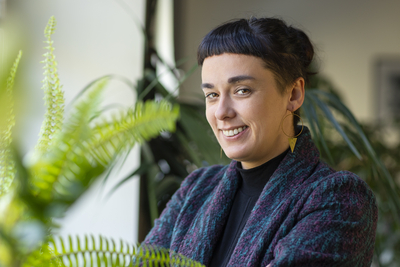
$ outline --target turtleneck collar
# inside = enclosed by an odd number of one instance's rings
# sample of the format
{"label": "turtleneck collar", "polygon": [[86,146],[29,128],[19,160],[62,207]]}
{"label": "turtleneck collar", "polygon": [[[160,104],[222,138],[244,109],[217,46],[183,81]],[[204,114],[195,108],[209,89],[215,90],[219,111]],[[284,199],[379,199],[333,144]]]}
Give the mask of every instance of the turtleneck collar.
{"label": "turtleneck collar", "polygon": [[245,194],[249,196],[256,196],[260,195],[265,185],[268,181],[279,165],[289,150],[290,149],[286,149],[283,153],[272,159],[259,166],[249,169],[243,169],[241,162],[237,162],[236,168],[240,175],[241,181],[240,186],[240,190]]}

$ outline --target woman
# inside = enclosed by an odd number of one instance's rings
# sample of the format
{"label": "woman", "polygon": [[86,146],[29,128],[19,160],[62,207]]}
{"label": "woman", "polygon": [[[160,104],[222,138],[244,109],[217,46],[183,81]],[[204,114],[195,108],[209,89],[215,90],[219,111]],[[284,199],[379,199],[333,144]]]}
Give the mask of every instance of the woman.
{"label": "woman", "polygon": [[227,166],[213,166],[196,170],[186,178],[165,209],[146,238],[145,243],[166,247],[210,266],[370,266],[373,254],[377,215],[377,210],[374,196],[364,181],[352,173],[344,171],[336,172],[320,160],[319,153],[311,139],[309,129],[297,125],[300,117],[298,112],[304,100],[304,87],[309,74],[307,70],[313,58],[313,47],[305,33],[274,18],[252,18],[228,22],[212,30],[203,40],[198,49],[198,61],[202,68],[202,87],[206,100],[206,117],[224,152],[233,161]]}

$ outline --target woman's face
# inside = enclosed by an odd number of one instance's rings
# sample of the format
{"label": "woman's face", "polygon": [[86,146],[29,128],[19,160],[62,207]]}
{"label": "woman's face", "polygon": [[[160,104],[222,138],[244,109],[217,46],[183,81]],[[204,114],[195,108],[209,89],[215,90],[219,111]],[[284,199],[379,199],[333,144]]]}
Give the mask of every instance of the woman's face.
{"label": "woman's face", "polygon": [[[202,86],[206,99],[206,117],[226,155],[230,158],[241,162],[244,169],[252,168],[260,165],[285,151],[289,146],[288,139],[283,133],[280,126],[282,118],[287,114],[290,103],[290,93],[286,92],[282,94],[278,90],[273,73],[264,67],[264,62],[259,58],[252,56],[226,53],[221,55],[209,57],[204,60],[202,71]],[[285,133],[292,134],[291,119],[287,118],[284,122]]]}

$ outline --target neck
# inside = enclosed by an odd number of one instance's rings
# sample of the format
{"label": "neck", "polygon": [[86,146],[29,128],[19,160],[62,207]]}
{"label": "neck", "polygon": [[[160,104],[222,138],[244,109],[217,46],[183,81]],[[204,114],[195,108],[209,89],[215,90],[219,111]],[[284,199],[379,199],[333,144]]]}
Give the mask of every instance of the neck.
{"label": "neck", "polygon": [[289,143],[288,138],[284,138],[285,141],[280,145],[278,149],[276,147],[273,151],[273,152],[266,156],[261,159],[254,161],[249,162],[247,161],[242,161],[241,164],[243,169],[249,169],[257,167],[267,162],[281,154],[286,151],[289,147]]}

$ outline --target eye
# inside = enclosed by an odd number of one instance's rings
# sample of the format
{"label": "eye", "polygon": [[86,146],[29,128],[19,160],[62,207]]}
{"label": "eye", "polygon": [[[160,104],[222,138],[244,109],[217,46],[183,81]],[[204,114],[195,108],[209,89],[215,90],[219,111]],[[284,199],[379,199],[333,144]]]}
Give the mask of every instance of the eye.
{"label": "eye", "polygon": [[250,94],[251,91],[250,90],[246,88],[241,88],[243,89],[239,89],[235,92],[239,95],[245,95]]}
{"label": "eye", "polygon": [[208,99],[213,99],[217,97],[218,95],[215,93],[208,93],[210,94],[206,94],[205,98]]}

